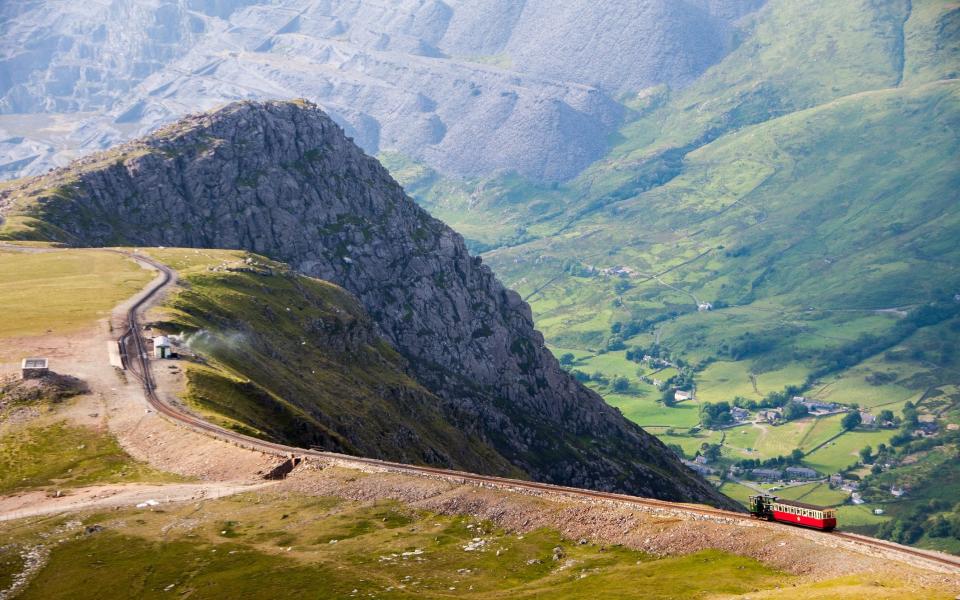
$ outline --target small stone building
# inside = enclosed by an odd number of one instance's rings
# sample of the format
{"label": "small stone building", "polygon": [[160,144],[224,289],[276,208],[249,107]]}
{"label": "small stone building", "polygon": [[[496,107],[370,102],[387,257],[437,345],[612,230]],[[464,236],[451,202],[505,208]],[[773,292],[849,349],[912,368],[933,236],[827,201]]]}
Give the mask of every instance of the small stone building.
{"label": "small stone building", "polygon": [[47,358],[30,357],[23,359],[21,368],[22,370],[22,379],[33,379],[45,377],[49,372],[49,366]]}
{"label": "small stone building", "polygon": [[153,338],[154,354],[156,358],[170,358],[171,346],[170,339],[166,336],[161,335]]}

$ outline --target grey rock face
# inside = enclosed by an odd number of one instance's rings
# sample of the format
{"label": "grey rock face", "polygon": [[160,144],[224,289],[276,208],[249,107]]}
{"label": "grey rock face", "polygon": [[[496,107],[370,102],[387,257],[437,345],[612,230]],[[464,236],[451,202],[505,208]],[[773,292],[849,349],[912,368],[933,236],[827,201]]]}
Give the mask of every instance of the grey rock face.
{"label": "grey rock face", "polygon": [[461,429],[478,434],[513,463],[538,480],[674,499],[691,499],[727,505],[731,502],[680,464],[670,451],[562,371],[533,326],[530,308],[515,292],[504,288],[479,258],[470,256],[460,236],[417,206],[377,161],[363,154],[332,120],[315,107],[302,103],[235,103],[215,112],[190,117],[152,136],[102,155],[95,155],[8,191],[7,200],[30,198],[36,215],[60,228],[74,243],[95,246],[119,243],[195,247],[243,248],[286,261],[305,273],[335,282],[358,296],[386,339],[408,358],[414,377],[443,400],[445,415]]}
{"label": "grey rock face", "polygon": [[[70,135],[32,137],[18,153],[0,152],[0,164],[9,174],[39,174],[65,158],[64,150],[103,149],[193,111],[212,108],[234,100],[306,97],[319,103],[368,153],[394,149],[450,175],[477,175],[510,169],[537,180],[557,181],[570,178],[602,155],[609,137],[623,117],[616,95],[661,83],[683,85],[721,57],[727,49],[731,22],[762,0],[639,0],[627,2],[515,0],[405,0],[394,2],[364,2],[357,0],[122,0],[63,3],[39,1],[0,4],[0,139],[27,135],[16,127],[14,115],[43,112],[70,114]],[[51,146],[47,151],[32,151],[37,144]]]}

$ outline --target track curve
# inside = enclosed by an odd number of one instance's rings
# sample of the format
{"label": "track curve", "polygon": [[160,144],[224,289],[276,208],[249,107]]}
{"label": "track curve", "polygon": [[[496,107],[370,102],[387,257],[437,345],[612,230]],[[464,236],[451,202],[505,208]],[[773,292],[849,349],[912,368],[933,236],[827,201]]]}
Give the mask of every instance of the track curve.
{"label": "track curve", "polygon": [[[116,251],[157,270],[161,275],[159,281],[152,282],[137,300],[131,304],[126,316],[127,326],[122,336],[118,339],[126,366],[141,383],[148,404],[160,414],[180,424],[196,431],[243,447],[284,458],[294,456],[311,457],[379,468],[384,470],[417,475],[430,475],[453,481],[510,490],[546,492],[596,500],[605,500],[652,508],[679,511],[718,518],[748,522],[756,520],[746,514],[709,507],[557,485],[478,474],[427,466],[419,466],[290,446],[256,438],[225,429],[181,410],[163,401],[157,394],[149,357],[139,321],[139,313],[177,279],[175,272],[164,264],[140,253]],[[911,556],[954,568],[960,574],[960,558],[926,551],[866,536],[836,530],[818,534],[837,537],[855,543]],[[796,527],[783,523],[783,527]]]}

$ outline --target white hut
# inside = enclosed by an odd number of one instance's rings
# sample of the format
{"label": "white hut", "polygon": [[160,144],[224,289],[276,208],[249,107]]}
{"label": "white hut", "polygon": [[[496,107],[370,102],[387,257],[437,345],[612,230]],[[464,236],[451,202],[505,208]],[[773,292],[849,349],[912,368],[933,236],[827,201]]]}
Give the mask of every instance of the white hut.
{"label": "white hut", "polygon": [[22,379],[30,379],[41,378],[47,375],[49,372],[48,358],[31,357],[29,358],[24,358],[22,362]]}
{"label": "white hut", "polygon": [[168,358],[170,355],[170,351],[171,345],[170,340],[167,336],[161,335],[153,339],[154,345],[154,354],[156,358]]}

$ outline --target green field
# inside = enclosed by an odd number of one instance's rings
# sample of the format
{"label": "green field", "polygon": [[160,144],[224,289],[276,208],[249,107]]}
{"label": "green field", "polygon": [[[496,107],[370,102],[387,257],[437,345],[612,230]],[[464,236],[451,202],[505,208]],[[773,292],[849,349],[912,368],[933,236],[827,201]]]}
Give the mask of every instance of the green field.
{"label": "green field", "polygon": [[97,320],[109,315],[114,306],[141,290],[152,277],[151,273],[124,256],[106,251],[78,250],[59,250],[36,252],[21,252],[0,249],[0,312],[10,318],[0,319],[0,338],[37,335],[48,333],[65,334],[89,327]]}
{"label": "green field", "polygon": [[848,494],[842,491],[830,489],[827,483],[812,483],[799,486],[794,486],[780,489],[776,492],[777,496],[788,499],[800,501],[821,506],[836,506],[845,502],[848,498]]}
{"label": "green field", "polygon": [[163,510],[127,510],[26,522],[0,523],[5,544],[0,550],[0,585],[24,567],[18,552],[43,540],[51,554],[18,598],[136,598],[296,598],[308,595],[324,598],[475,598],[479,600],[506,597],[541,599],[645,598],[658,599],[732,597],[779,597],[789,585],[791,599],[860,598],[879,589],[893,598],[949,598],[942,589],[911,587],[888,573],[816,581],[783,574],[754,560],[711,550],[660,558],[621,547],[576,542],[545,528],[519,534],[471,517],[438,515],[392,502],[358,503],[332,498],[257,493],[198,503],[164,505]]}
{"label": "green field", "polygon": [[35,425],[4,429],[0,438],[0,493],[9,493],[32,489],[62,489],[100,483],[168,482],[184,480],[180,477],[157,471],[129,456],[109,434],[89,427],[70,425],[64,421],[48,425]]}
{"label": "green field", "polygon": [[719,489],[722,492],[728,496],[736,500],[745,506],[748,504],[748,497],[751,495],[756,495],[758,492],[748,487],[735,482],[728,481],[723,483]]}
{"label": "green field", "polygon": [[[546,598],[630,598],[640,586],[648,598],[666,598],[737,594],[802,582],[750,560],[715,551],[659,559],[617,546],[575,543],[546,528],[518,535],[474,518],[436,515],[389,502],[360,504],[327,498],[254,494],[195,505],[171,505],[163,511],[126,511],[84,518],[85,524],[97,523],[104,529],[97,533],[64,536],[52,545],[51,557],[20,598],[170,597],[188,595],[192,598],[300,598],[306,589],[317,597],[442,598],[493,598],[508,593],[513,597]],[[18,526],[0,523],[0,530],[9,544],[30,544],[59,523]],[[188,518],[188,527],[170,527]],[[560,548],[561,558],[554,560],[555,548]]]}
{"label": "green field", "polygon": [[890,439],[896,432],[895,430],[858,430],[844,434],[820,449],[806,456],[804,462],[811,467],[823,473],[833,473],[844,469],[854,464],[859,460],[858,453],[862,448],[868,445],[875,448],[881,443],[888,443]]}

